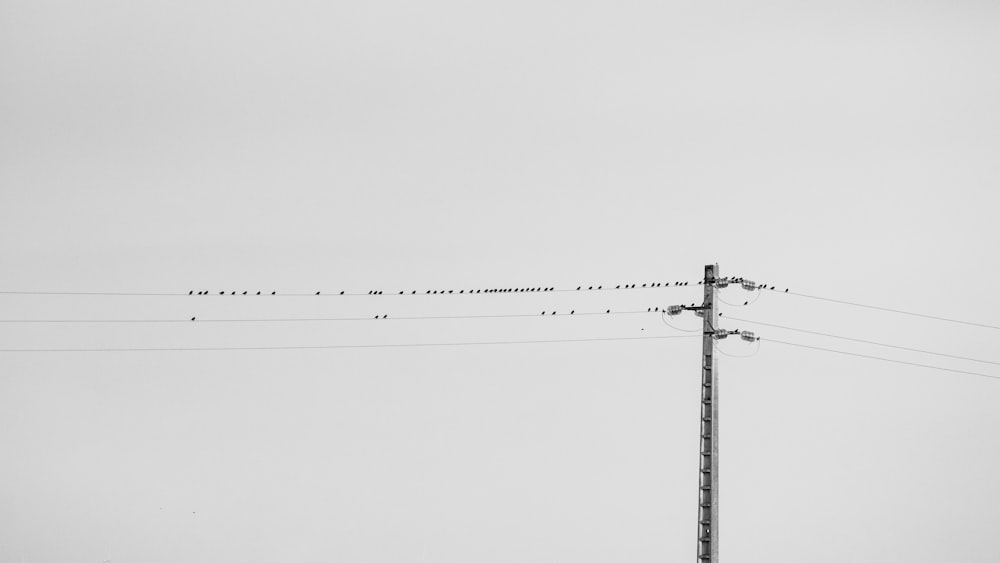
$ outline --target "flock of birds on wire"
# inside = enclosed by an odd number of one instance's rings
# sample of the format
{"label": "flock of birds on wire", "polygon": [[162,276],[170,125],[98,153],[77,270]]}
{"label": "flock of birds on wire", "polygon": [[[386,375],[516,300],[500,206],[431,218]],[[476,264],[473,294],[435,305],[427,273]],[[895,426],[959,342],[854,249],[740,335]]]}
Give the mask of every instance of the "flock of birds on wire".
{"label": "flock of birds on wire", "polygon": [[[425,290],[423,295],[466,294],[521,293],[548,292],[557,291],[555,287],[534,287],[530,288],[501,288],[458,290]],[[741,277],[728,277],[717,280],[724,287],[730,283],[741,284],[746,290],[776,290],[774,285],[758,284]],[[606,288],[617,290],[643,288],[678,287],[689,286],[689,281],[676,281],[672,283],[667,282],[645,283],[640,285],[634,284],[622,284]],[[257,291],[253,293],[249,291],[229,291],[228,295],[267,295],[266,292]],[[603,284],[596,286],[577,286],[575,291],[583,291],[604,290]],[[208,290],[196,291],[190,290],[188,295],[213,295],[214,293]],[[384,295],[383,290],[369,290],[367,295]],[[547,315],[551,316],[558,315],[557,311],[548,311],[542,310],[541,316]],[[650,307],[646,312],[661,312],[659,307]],[[374,315],[374,319],[386,319],[388,315]],[[417,290],[411,290],[409,295],[418,295]],[[345,291],[341,291],[332,295],[346,295]],[[226,291],[220,291],[217,295],[227,295]],[[278,295],[277,291],[271,291],[269,295]],[[406,291],[399,291],[397,295],[405,295]],[[316,291],[314,295],[322,295],[322,291]],[[576,310],[570,310],[569,315],[574,315]],[[698,281],[695,285],[702,285],[704,281]],[[612,309],[607,309],[605,313],[610,314]],[[749,300],[743,304],[749,305]],[[788,293],[787,287],[783,292]],[[667,312],[665,307],[662,312]],[[193,316],[192,321],[197,319]]]}
{"label": "flock of birds on wire", "polygon": [[[525,287],[523,288],[501,288],[458,290],[426,290],[421,294],[428,295],[465,294],[525,293],[546,292],[558,291],[555,287]],[[676,281],[672,283],[668,282],[664,283],[624,284],[617,285],[613,288],[609,286],[607,290],[615,290],[645,288],[674,287],[688,286],[689,282]],[[258,291],[254,292],[246,291],[221,291],[217,293],[207,290],[197,291],[191,289],[187,295],[267,295],[267,292]],[[595,286],[577,286],[576,291],[606,290],[602,285]],[[744,278],[722,278],[722,281],[737,283],[745,282]],[[774,290],[776,286],[758,285],[754,284],[755,289],[767,289]],[[384,290],[369,290],[367,295],[384,295]],[[416,295],[421,292],[410,290],[409,295]],[[345,290],[331,295],[346,295]],[[397,295],[406,295],[406,291],[400,290]],[[278,295],[277,291],[271,291],[269,295]],[[322,295],[322,291],[316,291],[313,295]],[[696,285],[702,285],[703,281],[698,281]],[[573,291],[568,289],[560,291]]]}

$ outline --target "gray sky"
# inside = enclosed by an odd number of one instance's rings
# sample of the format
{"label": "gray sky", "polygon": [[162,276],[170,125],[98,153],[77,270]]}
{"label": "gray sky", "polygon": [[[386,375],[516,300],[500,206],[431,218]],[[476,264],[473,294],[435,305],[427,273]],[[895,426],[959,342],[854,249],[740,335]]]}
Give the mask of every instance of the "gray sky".
{"label": "gray sky", "polygon": [[[1000,270],[995,223],[1000,177],[1000,9],[988,2],[667,3],[661,2],[88,2],[0,0],[0,290],[170,292],[194,290],[385,291],[384,297],[108,297],[0,296],[1,319],[241,318],[457,315],[641,309],[701,299],[697,287],[626,292],[430,297],[389,296],[399,290],[588,285],[698,280],[704,264],[801,292],[1000,325],[993,282]],[[669,340],[434,348],[164,353],[0,354],[0,562],[136,561],[575,562],[690,560],[696,549],[699,340]],[[1000,558],[999,381],[764,343],[753,358],[722,358],[721,550],[728,562],[989,562]],[[562,339],[680,334],[652,315],[371,322],[126,325],[0,325],[0,348],[266,346]],[[748,308],[723,307],[730,316],[998,361],[998,332],[767,293]],[[996,375],[997,367],[729,322],[776,339]],[[722,352],[748,355],[755,347],[726,340]],[[747,294],[731,287],[721,297],[741,305]],[[696,318],[682,315],[672,324],[697,329]]]}

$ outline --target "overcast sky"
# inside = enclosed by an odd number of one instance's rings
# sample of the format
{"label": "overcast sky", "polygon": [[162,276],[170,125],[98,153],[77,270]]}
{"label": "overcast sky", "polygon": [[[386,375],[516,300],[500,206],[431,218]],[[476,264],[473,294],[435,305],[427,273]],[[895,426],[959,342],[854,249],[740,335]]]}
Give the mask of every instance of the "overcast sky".
{"label": "overcast sky", "polygon": [[[1000,197],[1000,8],[991,2],[404,2],[0,1],[0,291],[189,292],[385,292],[378,297],[169,297],[0,295],[0,319],[202,319],[526,314],[521,318],[258,323],[0,324],[0,348],[235,347],[550,340],[685,335],[651,314],[540,317],[539,311],[631,311],[699,300],[703,265],[799,292],[1000,326],[996,214]],[[676,339],[448,347],[196,352],[0,353],[0,563],[131,561],[570,562],[694,560],[696,540],[700,340]],[[721,361],[721,553],[727,561],[772,563],[993,561],[1000,559],[1000,381],[764,342],[758,347],[729,339]],[[999,362],[998,331],[767,292],[749,307],[722,306],[723,315]],[[878,347],[734,321],[720,322],[768,338],[998,376],[999,366]],[[676,282],[692,286],[653,290],[399,297],[398,291]],[[721,298],[741,306],[751,295],[731,286]],[[688,314],[670,319],[680,329],[699,329],[699,319]]]}

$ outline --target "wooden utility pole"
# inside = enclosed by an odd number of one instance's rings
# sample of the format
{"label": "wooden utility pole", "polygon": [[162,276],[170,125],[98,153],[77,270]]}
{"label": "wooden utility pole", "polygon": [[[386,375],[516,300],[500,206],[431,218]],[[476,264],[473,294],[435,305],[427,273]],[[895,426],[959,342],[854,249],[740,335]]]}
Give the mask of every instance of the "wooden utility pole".
{"label": "wooden utility pole", "polygon": [[700,467],[698,523],[698,563],[719,563],[719,505],[718,500],[719,472],[718,419],[719,405],[718,374],[715,347],[717,313],[716,308],[716,283],[719,273],[717,264],[704,266],[704,301],[698,312],[703,316],[703,343],[701,381]]}

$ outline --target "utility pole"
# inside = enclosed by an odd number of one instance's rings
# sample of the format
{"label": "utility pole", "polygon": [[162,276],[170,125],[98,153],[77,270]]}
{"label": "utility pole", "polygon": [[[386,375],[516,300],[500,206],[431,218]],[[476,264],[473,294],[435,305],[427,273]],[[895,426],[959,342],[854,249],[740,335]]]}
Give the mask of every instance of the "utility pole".
{"label": "utility pole", "polygon": [[715,352],[716,330],[714,326],[717,317],[716,308],[716,283],[719,273],[717,264],[705,265],[703,282],[704,290],[704,301],[697,311],[703,318],[703,340],[701,382],[700,467],[699,480],[698,537],[698,563],[719,563],[719,558],[719,487],[719,446],[718,442],[719,412],[718,368]]}
{"label": "utility pole", "polygon": [[704,295],[703,302],[700,306],[670,305],[665,312],[671,316],[676,316],[687,310],[703,317],[703,341],[701,379],[699,497],[698,522],[698,546],[697,557],[698,563],[719,563],[719,404],[718,367],[715,353],[715,341],[739,334],[740,339],[747,342],[755,342],[760,340],[752,331],[726,330],[717,328],[717,291],[737,282],[746,291],[760,291],[755,282],[741,278],[720,278],[718,264],[704,266]]}

